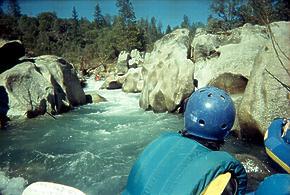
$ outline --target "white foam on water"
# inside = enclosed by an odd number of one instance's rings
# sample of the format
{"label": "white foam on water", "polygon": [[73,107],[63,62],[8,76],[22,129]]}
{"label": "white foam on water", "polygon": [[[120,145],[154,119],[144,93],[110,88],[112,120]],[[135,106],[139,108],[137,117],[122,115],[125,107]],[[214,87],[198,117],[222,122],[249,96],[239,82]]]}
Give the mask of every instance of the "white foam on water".
{"label": "white foam on water", "polygon": [[96,81],[94,77],[89,77],[91,78],[87,78],[86,81],[86,87],[84,88],[84,92],[89,92],[99,90],[102,85],[103,85],[104,81]]}
{"label": "white foam on water", "polygon": [[24,178],[20,177],[14,177],[10,178],[4,173],[6,172],[0,171],[0,189],[1,193],[0,194],[7,195],[20,195],[23,191],[25,187],[28,183]]}

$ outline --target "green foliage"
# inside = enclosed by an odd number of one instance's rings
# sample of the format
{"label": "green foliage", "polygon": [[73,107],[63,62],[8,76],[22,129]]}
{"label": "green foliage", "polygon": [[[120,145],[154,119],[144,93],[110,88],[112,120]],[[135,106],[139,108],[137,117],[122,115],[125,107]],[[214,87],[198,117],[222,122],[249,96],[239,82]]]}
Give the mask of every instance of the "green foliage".
{"label": "green foliage", "polygon": [[[97,29],[104,27],[106,25],[106,21],[103,15],[101,14],[101,10],[99,4],[97,3],[95,7],[94,19],[96,26]],[[110,21],[107,22],[110,23]]]}
{"label": "green foliage", "polygon": [[[0,38],[7,39],[20,39],[24,44],[27,53],[32,56],[50,54],[61,56],[66,58],[77,66],[82,69],[87,69],[116,59],[121,51],[125,50],[128,51],[135,49],[142,51],[149,50],[152,48],[155,41],[163,36],[162,29],[162,24],[152,17],[150,21],[144,19],[136,20],[133,6],[129,0],[117,0],[116,3],[119,9],[119,16],[102,15],[100,4],[96,4],[94,16],[94,21],[90,21],[85,18],[79,18],[77,8],[73,6],[71,19],[62,19],[57,17],[56,13],[52,12],[44,12],[35,17],[30,17],[25,15],[5,13],[0,14]],[[15,6],[17,9],[17,1],[12,2],[16,2]],[[2,1],[0,0],[0,7]]]}
{"label": "green foliage", "polygon": [[184,15],[183,18],[183,20],[181,24],[181,28],[185,28],[190,29],[190,25],[188,16],[186,15]]}
{"label": "green foliage", "polygon": [[116,0],[116,5],[119,10],[119,15],[123,21],[126,25],[134,23],[136,19],[134,10],[133,9],[132,2],[131,4],[130,0]]}
{"label": "green foliage", "polygon": [[257,24],[261,24],[263,25],[271,22],[283,20],[289,21],[290,15],[290,9],[288,0],[213,0],[211,5],[211,9],[213,14],[209,16],[208,21],[208,30],[213,32],[230,30],[231,29],[241,26],[246,23]]}
{"label": "green foliage", "polygon": [[172,32],[171,26],[169,25],[168,24],[165,32],[165,34],[168,34]]}

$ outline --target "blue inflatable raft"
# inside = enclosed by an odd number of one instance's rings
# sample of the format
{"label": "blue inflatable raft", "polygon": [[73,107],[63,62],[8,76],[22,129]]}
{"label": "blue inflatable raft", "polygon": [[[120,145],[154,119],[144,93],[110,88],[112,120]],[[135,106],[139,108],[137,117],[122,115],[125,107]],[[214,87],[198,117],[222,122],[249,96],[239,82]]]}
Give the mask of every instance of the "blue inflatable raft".
{"label": "blue inflatable raft", "polygon": [[258,188],[255,192],[247,193],[247,195],[289,195],[290,193],[290,175],[288,174],[275,174],[264,179],[264,181],[260,183],[259,187]]}
{"label": "blue inflatable raft", "polygon": [[290,173],[290,130],[284,132],[284,136],[283,133],[283,128],[285,124],[285,119],[275,119],[271,124],[265,134],[264,140],[266,152],[272,160],[276,163],[284,170],[288,173]]}

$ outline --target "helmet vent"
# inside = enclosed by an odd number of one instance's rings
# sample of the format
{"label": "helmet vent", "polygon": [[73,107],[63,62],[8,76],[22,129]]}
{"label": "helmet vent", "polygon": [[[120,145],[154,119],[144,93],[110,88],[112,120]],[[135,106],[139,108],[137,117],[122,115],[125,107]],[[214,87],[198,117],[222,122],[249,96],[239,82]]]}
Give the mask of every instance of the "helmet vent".
{"label": "helmet vent", "polygon": [[199,91],[200,93],[205,91],[206,90],[201,90]]}
{"label": "helmet vent", "polygon": [[225,100],[225,97],[222,95],[220,95],[221,99],[224,100]]}
{"label": "helmet vent", "polygon": [[210,93],[209,92],[208,97],[212,97],[212,95],[214,94]]}
{"label": "helmet vent", "polygon": [[198,121],[200,126],[204,127],[205,125],[205,121],[201,119]]}
{"label": "helmet vent", "polygon": [[226,124],[222,124],[221,127],[222,129],[226,129],[227,127],[227,125]]}

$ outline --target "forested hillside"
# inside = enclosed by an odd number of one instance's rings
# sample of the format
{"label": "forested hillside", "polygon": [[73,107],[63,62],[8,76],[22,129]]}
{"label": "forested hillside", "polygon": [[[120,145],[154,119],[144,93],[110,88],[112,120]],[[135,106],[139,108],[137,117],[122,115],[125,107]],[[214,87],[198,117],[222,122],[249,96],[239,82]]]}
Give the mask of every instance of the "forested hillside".
{"label": "forested hillside", "polygon": [[[204,27],[204,24],[190,20],[188,16],[184,15],[183,20],[179,26],[172,27],[168,25],[163,29],[162,23],[157,21],[155,17],[149,19],[136,19],[133,6],[130,0],[116,0],[115,4],[118,9],[118,15],[114,16],[103,13],[100,3],[96,3],[95,7],[94,20],[90,22],[88,19],[79,17],[78,11],[78,7],[73,7],[71,18],[59,18],[54,12],[45,12],[40,14],[36,17],[31,17],[21,14],[21,9],[17,0],[0,0],[0,38],[9,40],[18,39],[22,41],[26,49],[27,55],[36,56],[46,54],[52,54],[64,57],[75,64],[80,68],[85,68],[97,66],[99,64],[115,60],[119,53],[124,50],[138,49],[140,51],[151,51],[153,43],[164,35],[179,27],[190,29],[192,36],[197,27]],[[280,20],[289,20],[290,13],[289,2],[285,0],[278,0],[274,1],[266,0],[213,0],[211,6],[212,14],[208,17],[207,31],[214,32],[224,31],[241,26],[246,23],[259,24],[267,23]]]}

